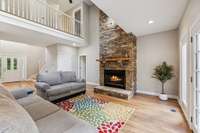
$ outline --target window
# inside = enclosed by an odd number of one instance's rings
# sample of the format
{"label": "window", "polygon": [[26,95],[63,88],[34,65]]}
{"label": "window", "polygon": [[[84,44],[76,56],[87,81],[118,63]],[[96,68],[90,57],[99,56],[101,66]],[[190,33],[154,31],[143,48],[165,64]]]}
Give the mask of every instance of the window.
{"label": "window", "polygon": [[7,70],[11,70],[11,58],[7,58]]}
{"label": "window", "polygon": [[18,63],[16,58],[14,58],[13,63],[14,61],[13,66],[13,70],[17,70],[18,68],[17,69]]}

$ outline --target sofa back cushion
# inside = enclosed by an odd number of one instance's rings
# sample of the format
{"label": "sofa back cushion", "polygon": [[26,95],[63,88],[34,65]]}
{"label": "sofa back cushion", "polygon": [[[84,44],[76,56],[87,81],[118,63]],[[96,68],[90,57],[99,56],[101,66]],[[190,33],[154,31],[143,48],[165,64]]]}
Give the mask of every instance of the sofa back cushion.
{"label": "sofa back cushion", "polygon": [[50,85],[50,86],[57,85],[62,83],[61,76],[60,72],[52,72],[48,73],[40,73],[37,77],[37,81],[40,82],[44,82]]}
{"label": "sofa back cushion", "polygon": [[75,82],[76,80],[76,73],[71,71],[63,71],[65,72],[61,72],[61,76],[63,84],[64,83],[71,82]]}
{"label": "sofa back cushion", "polygon": [[0,133],[39,133],[38,128],[37,128],[35,123],[26,111],[15,101],[6,96],[7,95],[0,94]]}
{"label": "sofa back cushion", "polygon": [[0,84],[0,94],[2,94],[8,97],[13,100],[15,100],[14,96],[9,92],[11,91],[8,91],[8,90],[4,88],[4,86]]}

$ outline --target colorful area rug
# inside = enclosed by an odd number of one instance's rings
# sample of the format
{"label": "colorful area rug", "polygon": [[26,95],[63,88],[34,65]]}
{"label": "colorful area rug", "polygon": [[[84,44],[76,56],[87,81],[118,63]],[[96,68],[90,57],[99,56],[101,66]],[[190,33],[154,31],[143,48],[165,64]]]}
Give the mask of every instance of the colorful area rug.
{"label": "colorful area rug", "polygon": [[82,119],[88,122],[92,125],[98,129],[99,133],[119,133],[119,132],[124,126],[126,122],[131,116],[133,114],[134,110],[133,108],[118,104],[106,101],[102,99],[97,98],[88,96],[87,95],[83,95],[74,98],[57,103],[57,105],[65,110]]}

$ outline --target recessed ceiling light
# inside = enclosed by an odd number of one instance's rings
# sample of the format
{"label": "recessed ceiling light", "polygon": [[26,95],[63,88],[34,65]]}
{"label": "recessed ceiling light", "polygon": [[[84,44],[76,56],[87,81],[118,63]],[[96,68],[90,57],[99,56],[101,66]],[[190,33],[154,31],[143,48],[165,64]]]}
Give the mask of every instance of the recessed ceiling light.
{"label": "recessed ceiling light", "polygon": [[71,44],[74,46],[76,46],[76,43]]}
{"label": "recessed ceiling light", "polygon": [[148,24],[152,24],[156,22],[154,20],[150,20],[149,19]]}

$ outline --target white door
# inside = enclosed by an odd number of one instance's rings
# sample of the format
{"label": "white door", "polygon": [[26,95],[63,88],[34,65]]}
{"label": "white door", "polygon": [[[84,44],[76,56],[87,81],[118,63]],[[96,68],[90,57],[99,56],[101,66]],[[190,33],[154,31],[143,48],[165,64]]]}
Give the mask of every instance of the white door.
{"label": "white door", "polygon": [[26,64],[25,57],[11,56],[1,56],[1,67],[2,71],[1,76],[1,81],[3,82],[7,82],[20,81],[25,79],[25,68]]}
{"label": "white door", "polygon": [[79,78],[81,79],[85,79],[86,81],[86,56],[80,56],[80,60],[79,73]]}
{"label": "white door", "polygon": [[194,88],[193,86],[193,106],[194,104],[193,115],[194,120],[193,122],[194,130],[198,133],[200,132],[200,33],[196,33],[192,38],[193,38],[193,49],[194,53],[193,68],[194,71],[193,72],[194,81],[193,84]]}

